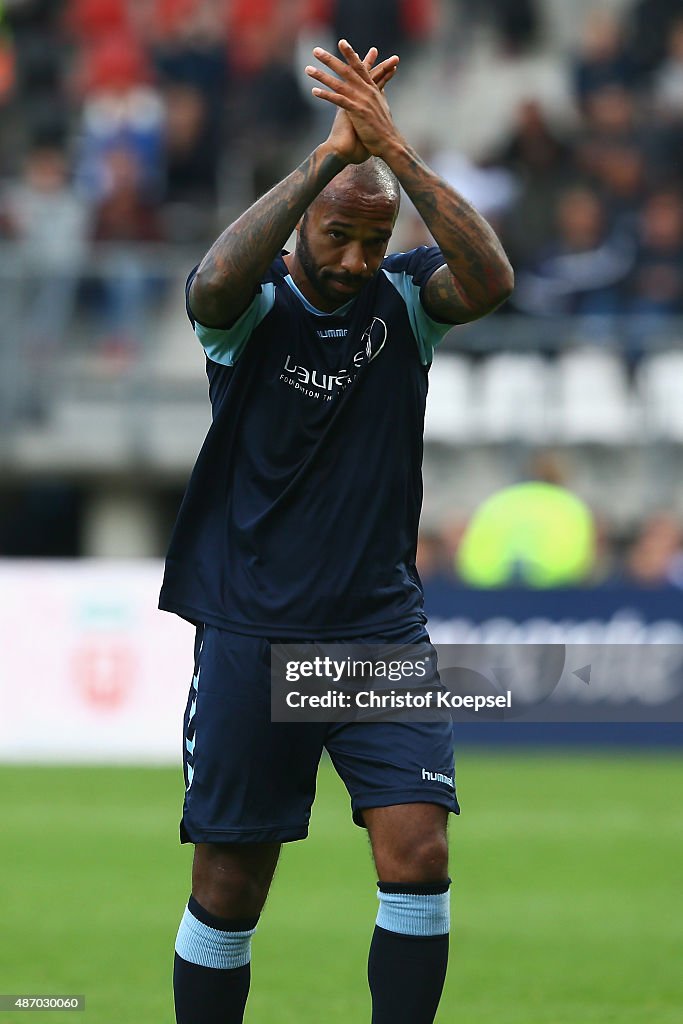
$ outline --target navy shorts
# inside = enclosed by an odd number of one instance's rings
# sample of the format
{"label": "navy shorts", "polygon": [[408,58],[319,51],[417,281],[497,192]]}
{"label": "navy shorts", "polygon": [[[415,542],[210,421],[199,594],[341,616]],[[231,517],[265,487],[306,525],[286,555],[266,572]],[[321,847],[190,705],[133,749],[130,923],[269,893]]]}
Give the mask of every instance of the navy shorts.
{"label": "navy shorts", "polygon": [[[202,843],[243,842],[287,842],[307,837],[319,761],[325,747],[350,796],[353,820],[363,826],[363,809],[415,802],[435,803],[459,814],[455,786],[452,721],[426,722],[275,723],[271,722],[270,645],[269,640],[230,632],[210,626],[199,626],[196,635],[194,673],[184,718],[184,771],[186,788],[180,832],[181,842]],[[415,643],[429,639],[423,626],[400,635],[400,643]],[[373,641],[398,638],[395,633],[369,638]]]}

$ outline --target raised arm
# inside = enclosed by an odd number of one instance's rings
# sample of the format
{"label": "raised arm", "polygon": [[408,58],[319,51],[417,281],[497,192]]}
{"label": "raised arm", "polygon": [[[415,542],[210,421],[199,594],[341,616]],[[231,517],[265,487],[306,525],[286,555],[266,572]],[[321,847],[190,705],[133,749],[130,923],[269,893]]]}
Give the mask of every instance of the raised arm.
{"label": "raised arm", "polygon": [[397,176],[443,253],[446,264],[435,272],[425,286],[423,296],[426,311],[436,319],[461,324],[488,314],[510,296],[514,283],[513,270],[497,237],[485,219],[454,189],[428,167],[396,128],[386,98],[376,87],[361,60],[346,40],[339,43],[342,60],[319,48],[314,51],[315,57],[335,74],[312,67],[306,68],[307,74],[328,88],[314,88],[313,93],[347,112],[359,138],[370,153],[383,158]]}
{"label": "raised arm", "polygon": [[491,312],[509,297],[514,287],[514,273],[500,242],[488,223],[466,199],[426,165],[412,147],[404,141],[395,145],[394,150],[386,161],[391,166],[443,253],[446,263],[435,272],[426,284],[423,295],[426,311],[436,319],[456,323],[463,323],[478,319]]}
{"label": "raised arm", "polygon": [[[327,139],[295,170],[255,203],[222,233],[206,254],[199,267],[190,289],[190,304],[193,314],[200,323],[210,327],[224,327],[233,323],[248,306],[263,275],[285,243],[309,205],[328,183],[349,163],[362,163],[370,154],[360,142],[345,111],[339,110]],[[378,51],[373,47],[361,63],[374,87],[381,90],[393,76],[398,65],[398,57],[393,56],[373,67]]]}

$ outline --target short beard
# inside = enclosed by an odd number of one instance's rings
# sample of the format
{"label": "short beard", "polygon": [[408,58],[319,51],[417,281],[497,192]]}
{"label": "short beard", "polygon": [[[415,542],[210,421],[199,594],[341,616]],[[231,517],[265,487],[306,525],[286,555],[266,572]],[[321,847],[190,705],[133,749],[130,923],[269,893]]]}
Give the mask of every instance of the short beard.
{"label": "short beard", "polygon": [[298,261],[310,283],[318,293],[324,297],[333,301],[338,297],[330,293],[314,261],[310,248],[307,235],[307,214],[304,214],[301,224],[296,249],[296,254]]}

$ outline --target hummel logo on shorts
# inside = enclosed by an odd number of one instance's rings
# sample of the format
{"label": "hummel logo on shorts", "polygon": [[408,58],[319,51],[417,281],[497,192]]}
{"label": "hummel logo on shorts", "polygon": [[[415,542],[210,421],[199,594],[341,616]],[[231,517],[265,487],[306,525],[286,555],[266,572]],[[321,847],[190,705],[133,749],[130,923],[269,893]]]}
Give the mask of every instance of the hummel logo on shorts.
{"label": "hummel logo on shorts", "polygon": [[453,788],[454,788],[453,778],[437,772],[431,772],[423,768],[422,771],[422,777],[423,781],[439,781]]}

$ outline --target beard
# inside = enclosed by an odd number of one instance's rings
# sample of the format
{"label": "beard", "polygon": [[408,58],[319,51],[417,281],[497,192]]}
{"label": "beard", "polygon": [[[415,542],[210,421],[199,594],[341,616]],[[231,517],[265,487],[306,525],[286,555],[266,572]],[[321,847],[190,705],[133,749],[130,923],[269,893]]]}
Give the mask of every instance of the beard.
{"label": "beard", "polygon": [[329,282],[336,281],[353,286],[359,291],[365,283],[364,279],[351,277],[343,274],[335,275],[325,271],[321,271],[315,261],[310,247],[307,230],[307,219],[305,214],[301,223],[296,250],[296,255],[299,263],[310,283],[319,295],[338,306],[343,304],[354,296],[350,295],[344,298],[331,286]]}

